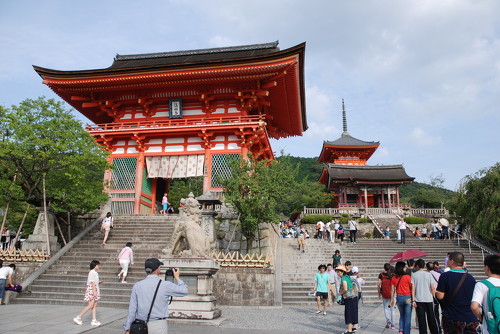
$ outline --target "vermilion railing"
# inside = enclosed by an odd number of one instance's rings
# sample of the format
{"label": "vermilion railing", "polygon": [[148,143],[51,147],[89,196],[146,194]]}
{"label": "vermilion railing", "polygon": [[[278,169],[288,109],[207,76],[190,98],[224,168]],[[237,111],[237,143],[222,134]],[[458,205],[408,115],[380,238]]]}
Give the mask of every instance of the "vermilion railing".
{"label": "vermilion railing", "polygon": [[230,117],[226,116],[222,117],[196,118],[171,119],[158,121],[154,120],[135,122],[116,122],[100,124],[87,124],[86,127],[87,131],[92,132],[115,131],[121,131],[119,130],[128,131],[137,129],[166,128],[192,127],[207,126],[207,127],[214,126],[221,126],[239,124],[257,123],[265,121],[263,116],[256,115],[258,116],[238,116]]}

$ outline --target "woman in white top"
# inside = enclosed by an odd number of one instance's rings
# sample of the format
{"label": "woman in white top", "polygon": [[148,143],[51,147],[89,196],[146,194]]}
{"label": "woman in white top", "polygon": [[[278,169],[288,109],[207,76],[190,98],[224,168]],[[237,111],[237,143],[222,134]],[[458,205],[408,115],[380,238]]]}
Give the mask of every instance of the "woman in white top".
{"label": "woman in white top", "polygon": [[90,264],[90,270],[88,276],[87,283],[87,287],[84,299],[86,301],[88,301],[88,304],[73,320],[76,324],[81,325],[83,324],[82,319],[83,316],[87,311],[92,310],[92,317],[91,326],[98,326],[102,324],[96,319],[96,313],[97,303],[100,298],[100,291],[99,284],[103,283],[99,279],[98,271],[101,263],[97,260],[92,260]]}
{"label": "woman in white top", "polygon": [[106,245],[106,241],[107,241],[110,229],[113,227],[113,218],[111,212],[108,212],[105,218],[103,219],[101,227],[101,231],[104,232],[104,237],[102,245]]}

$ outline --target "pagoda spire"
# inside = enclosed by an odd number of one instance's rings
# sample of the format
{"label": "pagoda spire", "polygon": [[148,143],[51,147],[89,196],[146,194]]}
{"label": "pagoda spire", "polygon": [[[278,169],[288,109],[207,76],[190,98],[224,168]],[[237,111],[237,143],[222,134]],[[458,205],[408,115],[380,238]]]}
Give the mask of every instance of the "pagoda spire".
{"label": "pagoda spire", "polygon": [[344,99],[342,99],[342,108],[343,126],[343,131],[342,135],[349,135],[347,128],[347,124],[346,113],[345,108]]}

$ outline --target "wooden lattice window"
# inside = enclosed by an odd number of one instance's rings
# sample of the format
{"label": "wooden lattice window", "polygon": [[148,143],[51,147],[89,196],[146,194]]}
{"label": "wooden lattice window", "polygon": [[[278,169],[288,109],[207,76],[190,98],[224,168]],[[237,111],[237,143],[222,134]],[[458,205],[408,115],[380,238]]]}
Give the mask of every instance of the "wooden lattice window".
{"label": "wooden lattice window", "polygon": [[226,179],[231,177],[231,171],[229,165],[229,160],[237,159],[241,156],[238,154],[219,154],[217,155],[212,155],[212,160],[211,183],[211,188],[222,188],[221,179]]}
{"label": "wooden lattice window", "polygon": [[125,190],[134,189],[135,185],[136,171],[136,166],[137,162],[136,158],[114,158],[113,161],[113,166],[114,168],[112,172],[111,182],[111,186],[113,190]]}

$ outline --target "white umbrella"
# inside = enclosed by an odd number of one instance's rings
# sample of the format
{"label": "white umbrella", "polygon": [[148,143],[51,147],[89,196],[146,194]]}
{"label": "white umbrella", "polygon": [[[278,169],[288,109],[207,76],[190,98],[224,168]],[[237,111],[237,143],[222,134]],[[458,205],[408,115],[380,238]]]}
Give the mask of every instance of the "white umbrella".
{"label": "white umbrella", "polygon": [[443,218],[441,218],[440,220],[439,218],[439,223],[443,226],[449,226],[449,221],[447,219]]}

